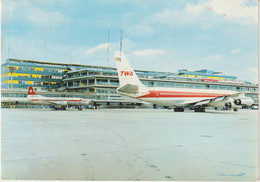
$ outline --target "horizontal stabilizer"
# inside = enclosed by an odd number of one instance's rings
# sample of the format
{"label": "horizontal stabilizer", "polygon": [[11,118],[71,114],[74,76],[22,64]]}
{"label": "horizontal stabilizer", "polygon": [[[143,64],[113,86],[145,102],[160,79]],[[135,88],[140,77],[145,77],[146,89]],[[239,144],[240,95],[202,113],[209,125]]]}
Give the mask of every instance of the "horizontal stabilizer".
{"label": "horizontal stabilizer", "polygon": [[136,85],[127,84],[122,87],[118,89],[118,91],[126,93],[138,93],[138,86]]}

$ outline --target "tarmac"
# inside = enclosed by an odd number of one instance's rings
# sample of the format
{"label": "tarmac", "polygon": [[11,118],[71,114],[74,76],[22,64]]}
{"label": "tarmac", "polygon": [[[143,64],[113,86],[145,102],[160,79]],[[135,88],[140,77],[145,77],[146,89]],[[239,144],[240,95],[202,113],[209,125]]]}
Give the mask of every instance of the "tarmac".
{"label": "tarmac", "polygon": [[213,180],[224,181],[253,181],[257,180],[258,160],[258,110],[220,111],[208,111],[204,113],[196,113],[192,111],[181,113],[176,113],[171,110],[161,109],[121,109],[79,110],[56,111],[45,109],[2,109],[2,179],[7,180],[130,180],[134,181],[138,180],[181,181],[191,180],[208,181]]}

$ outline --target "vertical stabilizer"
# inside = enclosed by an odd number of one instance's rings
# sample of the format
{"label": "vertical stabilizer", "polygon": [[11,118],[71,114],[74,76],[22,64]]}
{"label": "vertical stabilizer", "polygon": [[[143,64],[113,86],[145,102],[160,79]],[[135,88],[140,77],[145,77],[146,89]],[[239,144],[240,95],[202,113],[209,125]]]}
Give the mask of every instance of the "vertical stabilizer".
{"label": "vertical stabilizer", "polygon": [[33,87],[29,87],[28,94],[29,95],[37,95],[34,90]]}
{"label": "vertical stabilizer", "polygon": [[117,69],[119,80],[120,85],[119,90],[124,87],[127,86],[134,86],[131,88],[135,87],[138,88],[138,92],[144,94],[142,93],[147,93],[148,91],[147,87],[141,83],[141,82],[132,68],[123,52],[120,53],[118,50],[116,53],[115,51],[115,57],[117,68]]}
{"label": "vertical stabilizer", "polygon": [[29,86],[27,97],[30,98],[34,97],[34,98],[38,97],[36,98],[40,97],[44,97],[42,96],[41,96],[36,93],[35,92],[32,86],[30,88]]}

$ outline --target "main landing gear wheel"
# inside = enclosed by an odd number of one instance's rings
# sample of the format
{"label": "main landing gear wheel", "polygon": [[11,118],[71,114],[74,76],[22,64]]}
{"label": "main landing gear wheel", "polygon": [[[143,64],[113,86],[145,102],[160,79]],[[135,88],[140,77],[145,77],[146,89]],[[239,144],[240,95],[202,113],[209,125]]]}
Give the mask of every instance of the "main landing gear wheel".
{"label": "main landing gear wheel", "polygon": [[182,107],[176,107],[175,109],[174,107],[174,112],[184,112],[184,108]]}
{"label": "main landing gear wheel", "polygon": [[78,110],[82,110],[83,108],[83,106],[78,106]]}
{"label": "main landing gear wheel", "polygon": [[197,107],[199,108],[194,108],[194,111],[197,112],[205,112],[205,107]]}

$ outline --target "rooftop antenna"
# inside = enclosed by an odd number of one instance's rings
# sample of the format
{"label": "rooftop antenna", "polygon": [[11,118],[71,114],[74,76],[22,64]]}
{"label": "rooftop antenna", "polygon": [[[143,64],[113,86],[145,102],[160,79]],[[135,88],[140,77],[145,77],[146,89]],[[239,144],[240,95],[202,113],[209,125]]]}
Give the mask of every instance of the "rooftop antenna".
{"label": "rooftop antenna", "polygon": [[44,36],[44,60],[46,60],[46,48],[47,50],[46,41],[47,36],[46,38],[47,31],[45,27]]}
{"label": "rooftop antenna", "polygon": [[121,29],[120,42],[120,56],[121,58],[122,45],[122,29]]}
{"label": "rooftop antenna", "polygon": [[110,34],[110,30],[108,28],[108,37],[107,50],[107,61],[109,61],[109,42]]}

